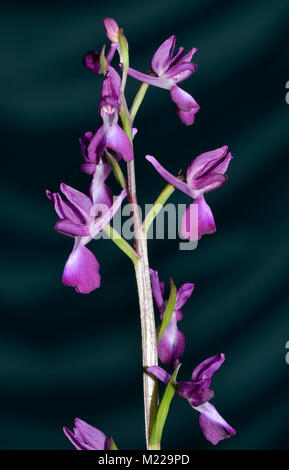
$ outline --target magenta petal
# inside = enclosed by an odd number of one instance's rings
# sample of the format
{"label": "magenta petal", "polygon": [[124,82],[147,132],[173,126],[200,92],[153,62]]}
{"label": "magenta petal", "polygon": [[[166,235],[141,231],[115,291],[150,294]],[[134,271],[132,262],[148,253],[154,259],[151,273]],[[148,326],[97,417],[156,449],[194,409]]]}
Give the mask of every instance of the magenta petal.
{"label": "magenta petal", "polygon": [[174,370],[177,362],[179,358],[183,353],[185,348],[185,338],[182,332],[178,330],[177,325],[175,313],[174,313],[172,318],[163,335],[158,345],[158,353],[160,361],[168,365]]}
{"label": "magenta petal", "polygon": [[177,113],[179,117],[184,124],[189,125],[193,124],[194,120],[194,115],[199,111],[200,107],[191,95],[180,88],[174,84],[170,91],[171,97],[177,107]]}
{"label": "magenta petal", "polygon": [[79,191],[63,183],[61,183],[60,188],[63,193],[71,204],[81,213],[86,220],[89,220],[92,206],[92,202],[90,198],[86,195]]}
{"label": "magenta petal", "polygon": [[[195,158],[188,168],[186,175],[186,179],[189,185],[192,185],[195,178],[200,176],[205,172],[212,171],[212,166],[215,174],[216,173],[224,174],[226,170],[229,163],[230,159],[224,165],[224,158],[227,152],[228,148],[227,146],[223,146],[223,147],[216,149],[201,154]],[[219,164],[222,163],[222,166]]]}
{"label": "magenta petal", "polygon": [[166,181],[174,186],[183,192],[192,197],[192,192],[189,188],[187,184],[181,181],[176,177],[167,171],[153,156],[147,155],[146,154],[146,159],[153,165],[156,170]]}
{"label": "magenta petal", "polygon": [[171,88],[170,93],[171,97],[173,101],[174,101],[178,108],[184,111],[190,111],[193,106],[199,107],[198,106],[195,101],[190,94],[183,90],[179,87],[175,85]]}
{"label": "magenta petal", "polygon": [[92,446],[96,450],[110,450],[110,441],[108,437],[104,433],[98,429],[90,425],[84,421],[76,417],[75,422],[75,428],[78,432],[78,436],[82,438],[85,443]]}
{"label": "magenta petal", "polygon": [[88,131],[79,137],[79,141],[81,150],[81,153],[85,161],[88,161],[87,149],[92,139],[93,135],[94,134],[90,131]]}
{"label": "magenta petal", "polygon": [[104,433],[76,417],[75,422],[75,426],[73,432],[65,427],[62,429],[65,435],[71,442],[77,450],[110,450],[110,440]]}
{"label": "magenta petal", "polygon": [[83,63],[85,67],[86,67],[94,73],[96,74],[100,74],[102,73],[102,69],[100,63],[100,56],[99,52],[95,51],[88,51],[85,55],[83,59]]}
{"label": "magenta petal", "polygon": [[175,47],[176,37],[175,35],[172,35],[160,45],[154,54],[151,63],[151,69],[156,75],[160,75],[164,73],[168,68],[172,59],[173,52]]}
{"label": "magenta petal", "polygon": [[99,162],[100,158],[103,154],[106,142],[106,134],[104,125],[102,125],[97,131],[91,140],[90,144],[88,145],[87,152],[87,157],[89,161],[89,162],[94,163],[94,164]]}
{"label": "magenta petal", "polygon": [[65,265],[62,280],[63,284],[69,286],[73,286],[78,293],[88,294],[100,286],[99,263],[91,252],[84,245],[80,245],[72,251]]}
{"label": "magenta petal", "polygon": [[106,137],[106,146],[111,149],[121,154],[123,158],[126,162],[131,161],[134,157],[132,146],[129,139],[121,127],[116,123],[108,129]]}
{"label": "magenta petal", "polygon": [[230,438],[231,436],[236,434],[236,430],[234,429],[222,418],[213,405],[208,402],[201,405],[193,408],[200,412],[200,416],[199,421],[201,428],[206,439],[208,440],[214,445],[218,444],[219,441],[225,439]]}
{"label": "magenta petal", "polygon": [[[203,195],[199,195],[196,199],[187,209],[182,219],[181,226],[181,232],[183,237],[191,241],[198,240],[205,234],[209,234],[214,233],[216,229],[214,220],[213,215],[209,206],[204,199]],[[198,206],[197,217],[196,215],[195,206]]]}
{"label": "magenta petal", "polygon": [[191,296],[195,286],[191,283],[185,283],[179,288],[177,294],[177,298],[175,308],[175,310],[180,310]]}
{"label": "magenta petal", "polygon": [[157,77],[142,73],[130,67],[128,67],[128,72],[127,70],[128,75],[142,82],[144,82],[157,87],[165,89],[170,89],[172,85],[172,84],[171,80],[167,79],[165,76]]}
{"label": "magenta petal", "polygon": [[89,236],[90,232],[88,225],[78,224],[76,224],[67,219],[60,219],[54,226],[55,230],[64,235],[73,237],[78,236]]}
{"label": "magenta petal", "polygon": [[221,366],[225,360],[225,355],[221,353],[220,353],[205,360],[200,363],[194,370],[192,374],[192,380],[195,381],[199,381],[210,380],[212,376]]}
{"label": "magenta petal", "polygon": [[150,270],[150,275],[152,291],[153,297],[155,301],[157,306],[161,313],[164,313],[165,307],[163,296],[162,286],[160,282],[158,272],[151,269]]}
{"label": "magenta petal", "polygon": [[174,78],[175,83],[178,83],[184,80],[190,76],[191,74],[195,72],[197,68],[196,64],[192,63],[186,63],[178,63],[172,67],[171,66],[165,74],[167,78]]}
{"label": "magenta petal", "polygon": [[54,207],[57,214],[61,219],[65,219],[65,218],[70,220],[76,224],[81,224],[85,222],[86,220],[78,211],[74,209],[73,205],[71,206],[66,202],[63,201],[59,193],[53,193],[48,190],[46,190],[46,194],[49,199],[54,203]]}
{"label": "magenta petal", "polygon": [[[123,200],[126,196],[126,190],[122,190],[120,194],[116,199],[112,205],[111,207],[107,207],[107,209],[103,215],[96,220],[94,224],[91,225],[90,230],[90,236],[93,238],[105,227],[114,216],[117,211],[121,205],[121,204]],[[95,205],[95,210],[97,210],[97,205]],[[103,209],[103,207],[100,208]]]}
{"label": "magenta petal", "polygon": [[166,384],[168,383],[171,377],[171,375],[165,371],[165,370],[160,367],[156,366],[150,366],[152,367],[147,367],[147,372],[151,374],[155,377],[162,382]]}
{"label": "magenta petal", "polygon": [[63,431],[65,435],[77,450],[95,450],[93,447],[76,438],[72,431],[65,427],[63,427]]}

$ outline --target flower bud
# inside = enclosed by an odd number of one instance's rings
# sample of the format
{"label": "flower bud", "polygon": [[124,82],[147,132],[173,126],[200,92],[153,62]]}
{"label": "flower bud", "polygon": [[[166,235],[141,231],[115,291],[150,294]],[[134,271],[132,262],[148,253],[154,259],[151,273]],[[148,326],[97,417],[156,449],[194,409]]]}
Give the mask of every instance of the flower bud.
{"label": "flower bud", "polygon": [[103,20],[106,31],[106,34],[108,38],[111,42],[118,42],[119,29],[118,25],[114,19],[110,18],[104,18]]}

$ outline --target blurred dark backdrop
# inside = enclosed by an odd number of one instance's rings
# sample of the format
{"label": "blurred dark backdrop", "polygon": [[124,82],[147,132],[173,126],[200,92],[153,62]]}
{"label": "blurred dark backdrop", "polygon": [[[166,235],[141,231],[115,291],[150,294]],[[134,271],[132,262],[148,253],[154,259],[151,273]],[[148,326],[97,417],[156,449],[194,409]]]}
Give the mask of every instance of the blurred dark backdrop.
{"label": "blurred dark backdrop", "polygon": [[[202,105],[195,124],[188,128],[179,123],[168,92],[150,87],[136,122],[139,132],[135,140],[138,186],[142,203],[152,202],[163,186],[161,179],[144,159],[146,153],[155,155],[173,172],[186,167],[193,157],[204,151],[228,144],[235,158],[230,167],[228,183],[207,196],[215,215],[218,233],[203,238],[194,252],[178,251],[178,241],[151,241],[149,245],[151,264],[165,281],[172,275],[177,285],[190,281],[196,284],[195,292],[185,308],[181,328],[188,339],[180,377],[186,379],[199,361],[220,351],[227,355],[226,362],[213,379],[214,405],[238,432],[236,437],[219,444],[219,449],[287,449],[289,366],[285,361],[285,344],[289,338],[288,283],[288,216],[289,106],[285,101],[285,84],[289,80],[288,31],[289,1],[281,1],[148,0],[142,4],[125,1],[10,2],[3,8],[0,21],[1,55],[1,208],[2,226],[1,265],[0,382],[0,449],[72,449],[61,430],[62,425],[72,426],[74,416],[78,416],[113,436],[120,448],[140,448],[144,447],[139,318],[135,282],[130,262],[108,241],[102,240],[91,246],[101,264],[102,288],[88,296],[77,295],[72,288],[66,288],[60,283],[63,266],[71,249],[72,241],[54,232],[55,212],[43,193],[46,188],[56,191],[61,180],[86,192],[90,178],[78,171],[81,159],[77,137],[100,121],[96,111],[101,81],[81,65],[82,56],[89,49],[100,49],[105,39],[101,17],[112,16],[123,26],[130,45],[132,67],[146,71],[155,48],[172,33],[177,34],[177,45],[199,48],[196,58],[199,71],[181,85]],[[212,445],[204,439],[198,424],[198,416],[185,401],[176,396],[164,434],[163,447],[173,449],[211,449]],[[190,202],[180,193],[175,193],[172,202]],[[130,101],[138,85],[130,78]]]}

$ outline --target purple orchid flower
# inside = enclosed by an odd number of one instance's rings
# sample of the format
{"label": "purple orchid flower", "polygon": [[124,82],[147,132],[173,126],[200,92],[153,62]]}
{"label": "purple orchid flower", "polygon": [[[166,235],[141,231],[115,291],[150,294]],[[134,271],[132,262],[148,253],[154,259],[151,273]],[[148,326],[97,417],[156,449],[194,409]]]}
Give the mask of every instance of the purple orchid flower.
{"label": "purple orchid flower", "polygon": [[70,441],[77,450],[110,450],[111,445],[110,440],[103,432],[94,427],[90,425],[78,418],[74,419],[75,426],[73,432],[67,428],[63,426],[63,431],[65,435]]}
{"label": "purple orchid flower", "polygon": [[121,80],[118,74],[112,66],[106,66],[107,74],[104,79],[101,96],[101,101],[99,107],[99,111],[103,121],[103,125],[99,128],[91,139],[87,149],[86,161],[92,165],[98,163],[104,152],[105,148],[110,149],[120,154],[123,159],[127,162],[133,159],[133,150],[129,139],[121,127],[117,124],[120,107],[119,99],[121,94],[120,84],[121,86]]}
{"label": "purple orchid flower", "polygon": [[173,56],[176,40],[176,36],[173,35],[161,44],[153,56],[151,63],[151,74],[146,74],[142,73],[132,68],[128,67],[128,74],[136,79],[154,86],[170,90],[171,98],[177,107],[177,113],[182,122],[187,125],[193,124],[194,120],[194,115],[201,109],[192,96],[177,86],[176,84],[184,80],[196,71],[197,66],[191,60],[197,49],[193,47],[188,53],[184,55],[184,48],[180,47],[177,53]]}
{"label": "purple orchid flower", "polygon": [[[176,382],[176,393],[188,400],[189,404],[200,413],[199,422],[205,438],[215,445],[221,440],[228,438],[237,433],[219,414],[213,405],[208,401],[214,397],[214,392],[210,388],[212,375],[220,368],[225,359],[224,354],[218,354],[207,359],[200,363],[193,371],[191,381],[187,382]],[[153,366],[146,369],[148,372],[153,375],[159,380],[167,384],[172,376],[160,367]]]}
{"label": "purple orchid flower", "polygon": [[163,178],[171,184],[195,200],[188,208],[183,217],[182,222],[182,235],[189,240],[195,240],[195,231],[192,224],[194,204],[198,206],[198,240],[203,236],[201,235],[214,233],[216,230],[214,218],[211,210],[204,198],[204,194],[223,185],[227,178],[225,173],[232,158],[231,153],[228,153],[228,146],[222,147],[202,154],[195,158],[187,170],[186,175],[186,182],[182,181],[167,171],[153,156],[147,155],[146,158]]}
{"label": "purple orchid flower", "polygon": [[[172,369],[176,368],[179,362],[179,357],[183,354],[185,347],[185,338],[182,332],[178,329],[177,324],[178,321],[182,320],[183,316],[181,309],[190,297],[192,293],[195,285],[191,283],[187,283],[182,285],[178,291],[175,308],[170,321],[158,345],[158,354],[159,358],[164,364],[168,364]],[[164,290],[164,283],[159,280],[158,272],[151,269],[150,272],[153,297],[160,313],[160,320],[162,320],[166,307],[167,302],[163,300]]]}
{"label": "purple orchid flower", "polygon": [[[103,194],[101,193],[98,198],[96,194],[90,197],[63,183],[60,186],[61,191],[66,196],[67,202],[63,201],[59,193],[52,193],[47,190],[46,195],[54,204],[55,209],[60,219],[54,226],[57,231],[67,236],[75,238],[73,249],[65,265],[62,280],[63,284],[74,287],[77,292],[85,294],[91,292],[100,286],[99,263],[91,252],[85,245],[91,241],[104,227],[112,218],[120,206],[122,201],[126,196],[126,190],[122,191],[113,204],[109,205],[101,203]],[[90,189],[93,194],[95,186],[93,181]]]}

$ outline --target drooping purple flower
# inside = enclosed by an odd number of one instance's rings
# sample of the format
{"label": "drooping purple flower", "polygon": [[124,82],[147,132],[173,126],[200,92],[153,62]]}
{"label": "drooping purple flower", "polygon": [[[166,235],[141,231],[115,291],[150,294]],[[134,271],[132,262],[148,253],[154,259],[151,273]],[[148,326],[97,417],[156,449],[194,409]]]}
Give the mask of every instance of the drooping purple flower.
{"label": "drooping purple flower", "polygon": [[[170,321],[158,345],[158,351],[159,359],[164,363],[175,369],[179,361],[179,357],[183,354],[185,347],[185,338],[182,332],[179,330],[177,325],[178,321],[182,320],[183,316],[181,309],[192,294],[195,285],[191,283],[186,283],[181,286],[177,293],[175,308]],[[164,293],[164,283],[160,282],[158,272],[151,269],[150,272],[153,297],[160,313],[160,320],[162,320],[166,307],[167,301],[165,301],[163,297]]]}
{"label": "drooping purple flower", "polygon": [[110,439],[101,431],[78,418],[74,419],[75,426],[71,432],[67,427],[63,427],[63,431],[65,435],[70,441],[77,450],[110,450]]}
{"label": "drooping purple flower", "polygon": [[54,204],[56,212],[60,219],[56,223],[54,227],[59,233],[75,238],[73,249],[65,265],[62,280],[63,284],[74,287],[77,292],[85,294],[89,293],[100,286],[99,263],[91,252],[85,245],[91,241],[104,227],[112,218],[117,211],[126,195],[126,191],[123,190],[113,204],[109,205],[102,203],[100,199],[89,197],[75,189],[62,183],[60,189],[68,201],[64,201],[59,193],[53,193],[47,190],[46,195]]}
{"label": "drooping purple flower", "polygon": [[204,198],[204,194],[223,185],[227,178],[225,173],[232,158],[231,153],[228,153],[228,146],[223,147],[204,153],[195,158],[187,170],[186,175],[186,181],[183,181],[173,175],[164,168],[153,156],[147,155],[146,158],[154,167],[161,176],[168,182],[191,197],[195,200],[188,208],[183,217],[182,222],[182,235],[189,240],[195,240],[195,231],[192,222],[194,211],[194,205],[198,206],[198,240],[202,235],[207,234],[214,233],[216,229],[213,215],[211,210]]}
{"label": "drooping purple flower", "polygon": [[128,74],[136,79],[154,86],[170,90],[171,98],[177,107],[177,113],[182,122],[187,125],[193,124],[194,120],[194,115],[201,109],[192,96],[176,85],[190,76],[197,68],[196,64],[190,62],[197,49],[193,48],[186,54],[184,54],[184,48],[180,47],[174,56],[174,52],[176,40],[176,36],[173,35],[161,44],[153,56],[151,63],[151,74],[146,74],[142,73],[132,68],[128,67]]}
{"label": "drooping purple flower", "polygon": [[92,165],[98,164],[104,152],[105,148],[115,151],[127,162],[133,159],[133,150],[129,139],[121,127],[117,124],[120,108],[120,103],[119,101],[121,93],[120,84],[121,86],[121,80],[118,74],[112,66],[106,66],[107,74],[104,79],[101,96],[101,101],[99,107],[99,112],[103,120],[103,124],[96,132],[92,138],[90,135],[90,141],[87,147],[86,162]]}
{"label": "drooping purple flower", "polygon": [[[187,382],[176,382],[176,393],[187,400],[192,407],[200,413],[199,422],[205,438],[215,445],[221,440],[228,438],[237,433],[219,414],[213,405],[208,401],[213,398],[214,393],[210,388],[212,375],[220,368],[225,359],[224,354],[218,354],[205,360],[196,367],[193,371],[191,381]],[[153,366],[146,369],[148,372],[153,375],[159,380],[167,384],[172,376],[160,367]]]}

